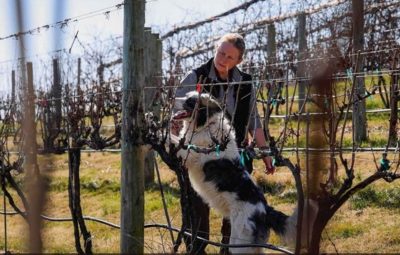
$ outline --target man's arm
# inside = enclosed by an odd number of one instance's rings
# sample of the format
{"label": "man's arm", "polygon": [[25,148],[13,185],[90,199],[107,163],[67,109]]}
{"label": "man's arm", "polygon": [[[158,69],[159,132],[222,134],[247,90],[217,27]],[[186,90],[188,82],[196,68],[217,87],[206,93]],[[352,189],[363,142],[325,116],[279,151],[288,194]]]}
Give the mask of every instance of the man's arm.
{"label": "man's arm", "polygon": [[[268,145],[266,143],[266,139],[263,131],[261,122],[260,117],[258,113],[255,88],[253,86],[251,96],[251,101],[253,105],[251,106],[253,110],[251,113],[249,121],[250,121],[249,129],[251,134],[255,140],[257,147],[262,148],[268,148]],[[272,157],[268,156],[266,156],[262,158],[266,168],[265,171],[268,174],[273,174],[275,170],[275,169],[272,163]]]}
{"label": "man's arm", "polygon": [[197,77],[196,73],[193,71],[189,73],[188,73],[182,81],[181,82],[179,87],[178,85],[175,95],[177,97],[182,97],[186,95],[186,93],[192,91],[196,89]]}
{"label": "man's arm", "polygon": [[[268,147],[266,143],[266,141],[263,130],[262,128],[256,128],[254,132],[254,137],[256,144],[259,148],[266,148]],[[272,163],[272,157],[268,156],[262,158],[266,167],[265,172],[268,174],[273,174],[275,170],[275,169]]]}

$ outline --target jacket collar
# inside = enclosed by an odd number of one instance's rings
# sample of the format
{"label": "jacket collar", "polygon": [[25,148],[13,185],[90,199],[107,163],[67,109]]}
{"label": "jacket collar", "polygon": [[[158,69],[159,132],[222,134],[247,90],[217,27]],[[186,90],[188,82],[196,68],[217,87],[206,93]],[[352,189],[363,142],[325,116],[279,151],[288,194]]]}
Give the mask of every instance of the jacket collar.
{"label": "jacket collar", "polygon": [[[230,70],[229,73],[229,82],[238,82],[242,81],[242,77],[240,73],[238,68],[236,66]],[[218,80],[218,78],[215,69],[214,62],[214,58],[211,58],[207,64],[211,68],[209,69],[208,78],[209,78],[213,80]]]}

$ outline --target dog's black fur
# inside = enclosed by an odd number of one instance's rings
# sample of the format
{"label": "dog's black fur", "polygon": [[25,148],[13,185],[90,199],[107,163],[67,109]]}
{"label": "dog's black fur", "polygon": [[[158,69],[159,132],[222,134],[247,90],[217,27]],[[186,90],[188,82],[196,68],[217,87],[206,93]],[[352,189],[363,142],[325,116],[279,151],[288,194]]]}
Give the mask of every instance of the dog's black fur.
{"label": "dog's black fur", "polygon": [[[286,240],[292,240],[295,232],[296,213],[290,217],[276,210],[268,205],[263,193],[255,183],[240,161],[240,154],[236,144],[234,130],[217,101],[207,94],[200,94],[196,92],[189,92],[185,97],[176,99],[174,108],[176,112],[173,118],[183,120],[184,124],[178,138],[171,135],[174,143],[185,137],[187,142],[200,147],[207,147],[215,142],[211,137],[220,141],[228,137],[229,141],[225,150],[220,152],[220,155],[199,153],[188,150],[182,150],[178,152],[183,159],[188,170],[191,183],[194,189],[210,207],[215,209],[231,221],[231,229],[230,244],[264,244],[268,239],[271,227],[278,235],[284,236]],[[230,248],[231,253],[262,253],[262,249],[252,247],[248,248]]]}

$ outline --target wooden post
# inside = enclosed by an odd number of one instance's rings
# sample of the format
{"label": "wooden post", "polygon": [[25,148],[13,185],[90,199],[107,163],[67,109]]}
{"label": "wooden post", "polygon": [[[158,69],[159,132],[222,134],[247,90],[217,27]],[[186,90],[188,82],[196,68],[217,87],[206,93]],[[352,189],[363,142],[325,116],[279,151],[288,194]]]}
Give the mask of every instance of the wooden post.
{"label": "wooden post", "polygon": [[81,58],[78,58],[78,63],[77,78],[77,82],[78,92],[80,88],[81,78]]}
{"label": "wooden post", "polygon": [[12,80],[12,86],[11,99],[12,107],[15,107],[15,91],[16,83],[15,70],[12,70],[11,76]]}
{"label": "wooden post", "polygon": [[40,175],[37,159],[36,126],[35,121],[35,112],[33,78],[33,73],[32,62],[27,62],[27,81],[23,77],[22,81],[24,86],[23,100],[24,108],[23,132],[24,142],[23,151],[25,155],[24,168],[27,173],[26,182],[27,180],[29,206],[28,210],[29,232],[30,239],[29,240],[29,251],[33,253],[40,253],[42,250],[41,227],[41,213],[43,208],[45,189],[43,180]]}
{"label": "wooden post", "polygon": [[[147,57],[145,60],[145,75],[146,73],[145,82],[146,86],[145,90],[145,111],[151,111],[154,115],[159,116],[160,112],[160,104],[159,91],[157,87],[161,85],[159,80],[161,73],[162,51],[159,38],[159,34],[152,34],[150,28],[145,28],[145,39],[146,43],[145,48],[145,52]],[[144,171],[145,179],[145,188],[154,183],[155,173],[155,158],[154,151],[149,151],[145,157],[145,167]]]}
{"label": "wooden post", "polygon": [[[364,49],[364,0],[352,0],[352,8],[353,30],[353,66],[358,67],[353,71],[358,73],[363,71],[363,56],[356,53]],[[353,106],[353,129],[355,142],[359,143],[367,139],[366,118],[366,107],[365,100],[357,101]],[[365,96],[365,86],[363,77],[356,77],[354,87],[355,85],[355,91],[353,100],[357,100],[359,96]]]}
{"label": "wooden post", "polygon": [[305,98],[306,90],[306,86],[307,82],[304,79],[304,78],[306,74],[306,64],[304,61],[306,58],[307,45],[306,30],[306,17],[305,13],[303,13],[298,16],[298,64],[297,75],[299,87],[298,95],[299,99],[298,105],[299,109],[299,112],[305,112],[305,105],[304,105],[306,102]]}
{"label": "wooden post", "polygon": [[[161,100],[161,96],[162,78],[162,41],[160,38],[159,34],[154,34],[154,35],[156,38],[156,48],[155,52],[156,52],[155,56],[156,62],[155,60],[156,78],[156,83],[158,87],[160,87],[159,93],[160,93],[159,99],[160,98]],[[161,105],[159,105],[160,110],[161,109]]]}
{"label": "wooden post", "polygon": [[[276,33],[275,24],[273,23],[271,24],[269,24],[267,28],[267,52],[268,64],[272,64],[276,62]],[[267,73],[270,73],[269,78],[273,78],[271,76],[274,69],[271,65],[267,70]]]}
{"label": "wooden post", "polygon": [[[268,95],[269,101],[273,98],[280,97],[284,83],[283,78],[284,76],[283,67],[274,66],[273,64],[277,62],[277,58],[276,37],[276,33],[275,24],[273,23],[268,25],[267,30],[268,32],[267,37],[267,51],[269,68],[267,70],[268,74],[266,78],[271,79],[281,78],[281,80],[277,82],[275,81],[271,83],[270,95]],[[279,115],[279,103],[275,107],[275,113]]]}
{"label": "wooden post", "polygon": [[161,93],[163,84],[162,83],[162,41],[160,38],[159,34],[153,34],[155,44],[155,48],[154,53],[155,51],[154,58],[154,85],[157,86],[156,92],[157,94],[156,96],[158,105],[157,103],[154,110],[158,117],[160,115],[161,111],[162,100],[163,94]]}
{"label": "wooden post", "polygon": [[15,116],[16,110],[16,89],[15,91],[16,85],[16,81],[15,70],[12,70],[11,77],[12,84],[11,101],[11,111],[10,115],[14,118],[17,116]]}
{"label": "wooden post", "polygon": [[43,144],[44,142],[44,152],[52,152],[55,150],[54,146],[54,142],[58,135],[61,127],[62,102],[61,101],[62,91],[60,81],[60,75],[58,61],[57,59],[53,59],[53,84],[50,95],[45,95],[45,99],[44,97],[43,100],[48,100],[45,105],[41,105],[44,109],[44,115],[42,119],[43,123],[44,131]]}
{"label": "wooden post", "polygon": [[[145,100],[145,111],[154,111],[154,107],[155,93],[156,92],[155,85],[156,68],[155,67],[156,45],[156,41],[151,32],[151,28],[145,28],[145,34],[144,36],[146,44],[145,45],[145,55],[147,56],[144,61],[145,61],[145,86],[148,87],[144,89]],[[155,158],[154,151],[146,152],[144,170],[145,188],[154,183],[155,173]]]}
{"label": "wooden post", "polygon": [[[32,63],[28,62],[26,66],[27,68],[27,83],[23,85],[25,85],[23,97],[24,99],[24,119],[23,123],[24,139],[24,147],[26,163],[30,166],[33,165],[37,165],[37,149],[36,136],[35,113],[35,101],[34,103],[35,98],[33,80],[33,70]],[[36,169],[26,169],[29,171],[28,174],[34,176],[38,173],[35,172]]]}
{"label": "wooden post", "polygon": [[60,72],[58,59],[53,59],[53,76],[54,81],[52,91],[52,97],[54,104],[55,109],[54,110],[54,115],[52,119],[53,119],[55,127],[55,130],[52,131],[52,135],[54,132],[58,132],[59,129],[60,131],[61,124],[62,100],[61,102],[62,91],[60,75]]}
{"label": "wooden post", "polygon": [[120,241],[120,253],[129,254],[144,254],[144,158],[146,151],[143,145],[141,129],[142,125],[144,108],[142,98],[144,79],[144,40],[145,0],[126,0],[124,6],[123,72],[122,117],[121,163],[121,216],[120,220],[121,224]]}
{"label": "wooden post", "polygon": [[[399,76],[396,72],[392,72],[391,76],[390,97],[390,109],[391,109],[389,121],[389,136],[387,146],[395,147],[398,141],[397,129],[398,117],[399,116],[398,112],[399,92]],[[394,54],[394,56],[392,66],[392,70],[396,70],[398,59],[398,54],[397,50]]]}
{"label": "wooden post", "polygon": [[[273,65],[276,61],[276,32],[274,23],[272,23],[267,26],[267,61],[266,65],[267,65],[264,71],[265,75],[264,79],[270,79],[275,78],[273,74],[275,69]],[[264,118],[264,130],[267,140],[269,140],[270,136],[269,126],[269,122],[270,108],[269,104],[266,105],[266,110]],[[268,89],[267,101],[270,102],[275,93],[275,87],[273,87],[276,83],[269,82],[270,86],[271,86],[269,90]]]}

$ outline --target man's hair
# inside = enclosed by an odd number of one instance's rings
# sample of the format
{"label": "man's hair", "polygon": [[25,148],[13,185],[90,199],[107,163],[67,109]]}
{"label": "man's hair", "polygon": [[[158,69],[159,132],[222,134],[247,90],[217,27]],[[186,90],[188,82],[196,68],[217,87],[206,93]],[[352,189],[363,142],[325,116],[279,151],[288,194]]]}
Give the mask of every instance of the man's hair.
{"label": "man's hair", "polygon": [[244,39],[240,34],[236,33],[230,33],[223,35],[218,41],[215,47],[219,47],[223,42],[228,42],[232,44],[236,48],[239,50],[239,55],[240,59],[242,59],[246,48]]}

